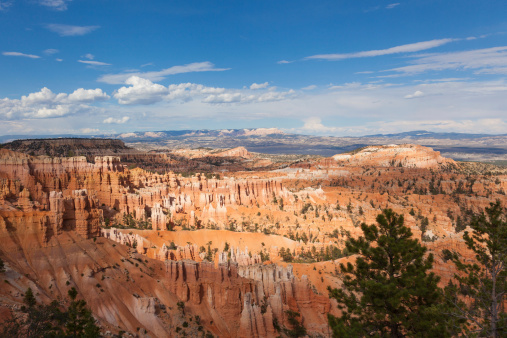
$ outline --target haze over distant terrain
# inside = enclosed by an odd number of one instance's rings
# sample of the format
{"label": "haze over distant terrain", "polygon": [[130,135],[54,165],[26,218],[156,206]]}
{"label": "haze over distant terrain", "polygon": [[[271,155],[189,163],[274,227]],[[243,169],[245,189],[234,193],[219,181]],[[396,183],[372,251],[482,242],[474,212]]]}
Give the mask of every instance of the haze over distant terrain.
{"label": "haze over distant terrain", "polygon": [[[175,149],[218,148],[234,148],[239,146],[247,148],[249,151],[268,154],[296,154],[329,156],[354,150],[369,145],[394,144],[405,144],[410,143],[428,146],[441,152],[444,156],[463,161],[482,161],[493,162],[497,164],[507,164],[505,160],[507,156],[507,135],[470,134],[458,133],[436,133],[425,131],[416,131],[385,135],[381,134],[355,137],[328,137],[297,134],[288,134],[276,128],[259,128],[255,129],[190,130],[146,132],[131,132],[118,134],[98,135],[94,139],[107,138],[122,140],[129,146],[142,151],[154,150],[160,152],[171,151]],[[18,141],[3,145],[12,150],[30,152],[30,147],[43,148],[44,140],[40,142]],[[28,135],[8,135],[0,137],[0,142],[9,142],[26,138],[45,139],[51,136],[45,135],[34,136]],[[105,146],[109,149],[117,149],[124,152],[123,148]],[[59,137],[76,137],[76,135],[55,135]],[[55,155],[48,151],[46,155]],[[43,152],[38,155],[46,154]]]}
{"label": "haze over distant terrain", "polygon": [[0,34],[0,134],[73,134],[92,135],[141,131],[276,127],[290,133],[339,136],[396,133],[414,130],[495,134],[507,134],[506,107],[507,42],[507,3],[502,0],[457,2],[453,1],[300,1],[140,1],[0,0],[0,30],[9,34]]}

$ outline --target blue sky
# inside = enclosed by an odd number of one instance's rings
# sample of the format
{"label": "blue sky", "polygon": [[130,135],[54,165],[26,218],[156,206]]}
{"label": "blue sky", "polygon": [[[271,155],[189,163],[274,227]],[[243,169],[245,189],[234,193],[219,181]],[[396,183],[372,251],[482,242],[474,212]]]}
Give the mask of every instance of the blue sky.
{"label": "blue sky", "polygon": [[315,1],[240,1],[58,0],[0,0],[0,134],[92,134],[185,129],[215,129],[276,127],[289,132],[337,136],[400,132],[419,129],[455,132],[507,133],[507,1],[432,0],[390,1],[351,0]]}

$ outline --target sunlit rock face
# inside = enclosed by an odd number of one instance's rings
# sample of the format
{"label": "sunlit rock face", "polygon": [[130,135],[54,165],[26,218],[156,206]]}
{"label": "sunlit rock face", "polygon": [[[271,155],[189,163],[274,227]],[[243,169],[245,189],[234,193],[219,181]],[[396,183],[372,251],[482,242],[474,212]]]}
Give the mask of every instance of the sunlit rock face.
{"label": "sunlit rock face", "polygon": [[360,166],[364,165],[371,166],[381,166],[383,167],[394,166],[414,168],[439,168],[443,166],[452,165],[456,163],[452,160],[441,157],[440,152],[434,151],[430,148],[418,145],[406,144],[403,145],[370,146],[363,148],[359,151],[352,154],[339,154],[332,157],[335,161],[343,165],[354,166]]}
{"label": "sunlit rock face", "polygon": [[[445,285],[454,275],[454,266],[439,255],[443,249],[455,250],[468,260],[474,257],[466,248],[462,236],[468,213],[480,211],[497,199],[506,204],[507,175],[499,169],[486,172],[471,164],[465,165],[444,158],[429,148],[411,145],[367,147],[355,153],[284,164],[272,171],[246,171],[183,175],[171,172],[157,173],[138,168],[128,169],[116,156],[96,156],[92,164],[83,157],[58,158],[30,156],[0,148],[0,255],[6,264],[5,282],[0,289],[0,313],[19,312],[26,287],[34,289],[38,301],[46,303],[65,295],[73,285],[90,306],[103,328],[116,333],[120,330],[160,337],[170,336],[187,322],[186,335],[200,335],[199,327],[221,337],[266,337],[279,335],[277,328],[289,328],[286,310],[298,312],[301,323],[311,335],[327,336],[327,313],[339,314],[336,305],[329,300],[327,287],[341,287],[339,264],[355,261],[353,256],[332,255],[333,250],[343,250],[348,236],[357,237],[362,235],[360,223],[372,224],[383,208],[390,208],[405,217],[405,223],[435,256],[434,271],[442,277],[441,284]],[[244,149],[237,148],[222,152],[207,150],[207,155],[234,156],[248,162],[250,154]],[[288,252],[293,262],[284,261]]]}

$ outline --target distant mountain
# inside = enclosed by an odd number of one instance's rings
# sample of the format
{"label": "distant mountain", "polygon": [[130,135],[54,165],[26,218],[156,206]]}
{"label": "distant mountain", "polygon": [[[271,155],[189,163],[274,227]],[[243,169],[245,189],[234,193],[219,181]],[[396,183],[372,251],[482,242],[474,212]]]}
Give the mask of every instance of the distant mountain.
{"label": "distant mountain", "polygon": [[501,135],[457,133],[439,133],[421,130],[399,133],[370,135],[359,137],[344,137],[318,136],[295,134],[288,134],[276,128],[258,128],[254,129],[186,130],[134,132],[88,136],[62,135],[20,135],[0,136],[0,142],[9,142],[20,139],[40,139],[65,137],[122,140],[127,146],[144,151],[169,149],[195,149],[200,147],[218,149],[228,149],[243,146],[250,152],[273,154],[298,154],[330,156],[346,152],[369,145],[378,145],[412,143],[430,147],[441,152],[443,156],[452,158],[456,160],[481,161],[504,161],[507,154],[507,134]]}
{"label": "distant mountain", "polygon": [[406,139],[404,138],[413,139],[423,139],[427,138],[440,139],[449,139],[453,140],[468,139],[473,139],[489,137],[502,136],[507,136],[507,134],[494,135],[490,134],[480,134],[458,133],[441,133],[433,132],[422,130],[413,131],[391,134],[383,134],[367,135],[362,137],[369,138],[379,138],[379,137],[395,139]]}
{"label": "distant mountain", "polygon": [[117,134],[87,135],[74,135],[70,134],[52,135],[8,135],[0,136],[0,143],[11,142],[15,140],[30,139],[43,139],[66,138],[111,138],[120,139],[129,142],[145,142],[162,141],[165,139],[173,139],[199,137],[267,137],[288,136],[284,132],[276,128],[253,128],[251,129],[231,129],[209,130],[205,129],[201,130],[172,130],[166,131],[130,132]]}
{"label": "distant mountain", "polygon": [[262,137],[278,135],[285,135],[285,133],[276,128],[258,128],[254,129],[231,129],[209,130],[205,129],[201,130],[187,130],[171,131],[137,132],[132,132],[113,135],[108,135],[108,137],[118,138],[123,140],[132,142],[155,141],[159,141],[165,139],[200,137]]}

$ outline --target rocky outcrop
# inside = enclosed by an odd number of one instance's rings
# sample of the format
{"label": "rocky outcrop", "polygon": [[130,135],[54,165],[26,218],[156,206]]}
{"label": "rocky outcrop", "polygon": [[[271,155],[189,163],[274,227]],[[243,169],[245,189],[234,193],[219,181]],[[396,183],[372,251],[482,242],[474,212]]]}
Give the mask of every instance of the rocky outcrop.
{"label": "rocky outcrop", "polygon": [[30,233],[45,245],[55,235],[59,235],[64,230],[73,230],[85,238],[91,238],[99,235],[101,222],[103,217],[102,211],[96,207],[97,201],[88,195],[86,190],[82,190],[72,191],[71,196],[64,198],[61,192],[51,192],[49,199],[49,210],[44,210],[36,209],[33,202],[30,202],[27,191],[23,190],[24,192],[18,201],[18,208],[6,209],[0,210],[0,219],[3,223],[6,230],[13,231],[26,232]]}
{"label": "rocky outcrop", "polygon": [[[139,221],[151,218],[153,229],[166,230],[166,225],[177,214],[184,214],[187,224],[194,225],[196,218],[202,222],[227,223],[228,208],[242,205],[247,206],[271,203],[274,196],[285,198],[288,204],[292,196],[282,185],[280,180],[274,179],[247,180],[225,179],[209,179],[204,175],[198,174],[190,178],[185,178],[172,173],[162,174],[148,173],[138,169],[128,170],[121,164],[119,158],[110,156],[96,157],[94,163],[88,163],[84,157],[61,158],[33,157],[4,149],[0,151],[0,173],[12,181],[4,181],[1,186],[0,195],[3,199],[9,194],[22,197],[18,203],[23,208],[30,208],[26,195],[28,191],[34,207],[39,210],[49,210],[49,195],[51,191],[61,192],[64,198],[71,197],[71,191],[84,189],[93,193],[98,202],[96,206],[104,206],[117,211],[116,216],[120,221],[124,214],[129,214]],[[17,186],[11,182],[17,180],[21,183]],[[22,188],[28,190],[20,196]]]}
{"label": "rocky outcrop", "polygon": [[168,261],[166,267],[167,277],[172,287],[171,291],[184,301],[194,304],[204,304],[211,309],[212,313],[219,315],[216,322],[217,327],[224,335],[239,337],[259,337],[272,336],[275,332],[273,325],[273,318],[277,318],[281,326],[286,326],[286,310],[292,310],[301,313],[303,320],[312,320],[312,328],[310,332],[314,334],[324,334],[327,327],[327,319],[326,315],[330,310],[330,302],[328,297],[316,295],[305,280],[299,281],[292,273],[291,269],[281,269],[272,265],[268,266],[257,265],[242,269],[235,264],[220,264],[217,270],[211,263],[197,263],[189,261]]}
{"label": "rocky outcrop", "polygon": [[91,161],[95,156],[116,153],[129,153],[136,152],[135,150],[126,146],[123,141],[117,139],[77,138],[57,138],[55,139],[33,139],[17,140],[4,144],[3,147],[10,150],[30,154],[34,156],[39,156],[43,155],[48,156],[64,157],[71,156],[85,156]]}
{"label": "rocky outcrop", "polygon": [[408,144],[402,145],[369,146],[352,153],[334,155],[332,158],[338,163],[345,166],[379,166],[384,167],[393,166],[415,168],[438,168],[442,166],[454,165],[455,161],[441,157],[440,152],[434,151],[430,148],[418,145]]}
{"label": "rocky outcrop", "polygon": [[216,153],[209,154],[208,156],[213,157],[234,157],[251,158],[252,156],[247,150],[246,148],[242,147],[237,147],[228,150]]}
{"label": "rocky outcrop", "polygon": [[159,203],[156,203],[152,209],[151,210],[152,228],[155,230],[167,230],[167,218],[163,211],[163,210]]}

